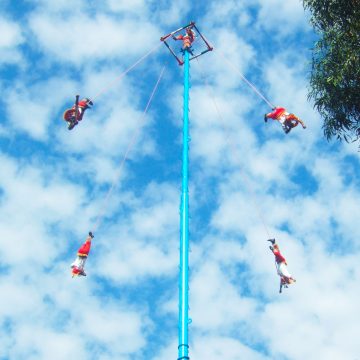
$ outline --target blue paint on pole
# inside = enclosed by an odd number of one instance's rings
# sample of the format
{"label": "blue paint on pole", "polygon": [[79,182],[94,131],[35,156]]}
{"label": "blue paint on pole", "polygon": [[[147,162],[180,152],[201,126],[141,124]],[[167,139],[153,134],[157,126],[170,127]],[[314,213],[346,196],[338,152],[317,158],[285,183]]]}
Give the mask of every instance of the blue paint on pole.
{"label": "blue paint on pole", "polygon": [[178,348],[178,360],[184,360],[189,359],[188,354],[188,326],[189,322],[188,311],[188,291],[189,287],[188,283],[189,253],[189,231],[188,227],[189,223],[189,216],[188,212],[189,208],[188,179],[188,160],[189,138],[189,53],[185,48],[184,55],[184,95],[183,118],[183,148],[182,171],[182,188],[180,214],[180,264],[179,287],[179,332],[178,339],[179,343]]}

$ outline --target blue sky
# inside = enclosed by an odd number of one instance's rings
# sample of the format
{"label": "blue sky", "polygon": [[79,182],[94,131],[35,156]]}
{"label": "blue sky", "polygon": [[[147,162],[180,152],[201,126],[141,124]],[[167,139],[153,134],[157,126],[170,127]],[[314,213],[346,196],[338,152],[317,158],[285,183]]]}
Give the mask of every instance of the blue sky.
{"label": "blue sky", "polygon": [[[360,352],[358,341],[360,318],[358,307],[360,292],[358,217],[360,212],[359,159],[357,145],[324,141],[319,117],[306,98],[312,46],[316,37],[298,0],[176,2],[135,0],[75,1],[0,1],[1,146],[0,213],[0,359],[76,359],[167,360],[177,358],[179,212],[181,177],[182,70],[158,39],[193,19],[216,50],[191,63],[190,133],[190,244],[190,359],[356,359]],[[307,129],[295,128],[287,137],[276,122],[263,123],[263,115],[271,108],[245,84],[235,69],[246,76],[271,103],[284,106],[307,122]],[[279,295],[274,260],[265,239],[276,237],[297,283]],[[70,265],[90,229],[100,219],[86,269],[87,278],[71,279]],[[64,110],[72,106],[75,94],[96,99],[77,128],[69,132],[61,116]],[[147,114],[142,114],[163,66],[165,71]],[[154,52],[121,79],[121,73],[153,48]],[[120,166],[133,135],[138,134],[124,165]]]}

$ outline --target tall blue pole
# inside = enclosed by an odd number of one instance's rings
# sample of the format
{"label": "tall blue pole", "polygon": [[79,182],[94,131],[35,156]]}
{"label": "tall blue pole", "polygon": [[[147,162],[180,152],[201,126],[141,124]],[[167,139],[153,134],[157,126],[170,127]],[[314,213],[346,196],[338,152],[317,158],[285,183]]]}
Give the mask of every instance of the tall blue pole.
{"label": "tall blue pole", "polygon": [[189,231],[188,227],[189,223],[189,216],[188,212],[189,208],[188,181],[188,159],[189,137],[189,52],[185,48],[184,55],[184,94],[183,117],[183,143],[182,176],[182,187],[180,213],[180,264],[179,287],[179,332],[178,339],[179,343],[178,348],[178,360],[185,360],[189,359],[188,352],[189,347],[188,342],[188,326],[189,322],[188,311],[188,291],[189,287],[188,283],[189,253]]}

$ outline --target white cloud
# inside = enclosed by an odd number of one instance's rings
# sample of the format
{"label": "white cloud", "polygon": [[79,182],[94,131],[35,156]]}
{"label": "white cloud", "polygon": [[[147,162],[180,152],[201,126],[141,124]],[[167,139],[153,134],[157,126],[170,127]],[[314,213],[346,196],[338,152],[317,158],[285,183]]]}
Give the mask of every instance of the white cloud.
{"label": "white cloud", "polygon": [[108,0],[108,5],[110,10],[116,12],[133,12],[136,14],[145,10],[146,8],[147,3],[143,0],[134,0],[130,1],[124,0]]}
{"label": "white cloud", "polygon": [[5,19],[6,18],[1,18],[0,21],[0,31],[2,35],[0,41],[0,49],[9,48],[15,47],[20,44],[23,43],[24,39],[22,35],[21,30],[19,26],[16,22],[12,22]]}
{"label": "white cloud", "polygon": [[[242,26],[250,26],[250,16],[247,7],[248,4],[241,3],[235,0],[231,0],[229,1],[222,1],[221,3],[216,1],[209,2],[208,6],[209,6],[207,13],[204,15],[204,19],[201,23],[209,27],[231,28],[235,25]],[[210,23],[213,26],[209,26]],[[213,15],[216,14],[216,16]]]}
{"label": "white cloud", "polygon": [[88,12],[87,11],[92,8],[86,1],[82,0],[74,0],[71,4],[66,0],[59,0],[55,2],[57,3],[51,4],[45,0],[28,0],[29,3],[33,3],[33,5],[36,11],[40,9],[48,14],[53,12],[54,13],[66,12],[79,13],[82,11]]}
{"label": "white cloud", "polygon": [[212,336],[196,336],[194,339],[194,348],[191,353],[191,355],[194,359],[205,358],[211,360],[215,360],[221,358],[229,360],[237,360],[243,358],[251,360],[258,360],[267,359],[269,358],[260,354],[256,351],[246,346],[236,339],[230,337]]}
{"label": "white cloud", "polygon": [[[0,184],[3,198],[7,200],[0,208],[2,214],[1,238],[1,250],[3,254],[5,264],[19,264],[25,260],[36,261],[43,265],[49,265],[62,245],[57,250],[49,241],[47,226],[63,223],[70,220],[76,213],[80,205],[84,200],[84,193],[82,189],[65,181],[59,182],[54,176],[55,174],[48,174],[35,165],[26,165],[16,164],[13,160],[2,156],[2,167],[6,176],[2,178]],[[34,216],[39,221],[30,221]],[[11,245],[17,243],[16,247]]]}
{"label": "white cloud", "polygon": [[[136,282],[140,279],[150,276],[168,276],[174,273],[177,267],[176,242],[177,238],[176,225],[178,221],[178,205],[176,201],[177,195],[173,188],[166,184],[150,184],[143,195],[143,199],[133,199],[136,211],[129,214],[121,221],[119,226],[112,229],[104,244],[104,249],[97,259],[96,272],[100,275],[120,283]],[[113,233],[121,235],[110,235]]]}
{"label": "white cloud", "polygon": [[0,32],[1,36],[0,41],[0,64],[18,64],[22,62],[23,58],[19,49],[18,50],[18,46],[22,44],[25,40],[20,27],[16,22],[5,19],[3,16],[0,20]]}
{"label": "white cloud", "polygon": [[[57,122],[53,115],[58,111],[58,106],[63,102],[73,85],[70,80],[55,77],[44,81],[32,83],[33,86],[29,86],[25,81],[19,79],[14,84],[15,86],[5,90],[7,94],[5,101],[7,109],[8,120],[15,129],[23,131],[36,140],[41,141],[47,141],[50,135],[49,130],[50,125],[53,126]],[[58,91],[53,91],[55,87]],[[59,123],[63,120],[59,119]]]}
{"label": "white cloud", "polygon": [[[191,304],[191,317],[193,321],[192,327],[199,329],[205,332],[222,331],[228,332],[237,322],[241,322],[246,315],[251,317],[251,313],[254,312],[255,302],[240,296],[235,286],[230,283],[228,275],[221,271],[218,265],[210,262],[203,265],[192,277],[190,286],[192,299]],[[203,307],[206,302],[207,306]]]}
{"label": "white cloud", "polygon": [[189,0],[185,0],[180,2],[169,3],[169,2],[165,0],[161,0],[156,3],[155,8],[157,10],[152,13],[152,20],[162,24],[164,29],[164,34],[160,34],[162,36],[166,34],[188,24],[188,23],[194,19],[189,18],[190,8],[191,10],[191,4]]}
{"label": "white cloud", "polygon": [[50,114],[48,110],[44,108],[43,104],[40,101],[37,103],[32,102],[34,101],[22,99],[21,106],[17,100],[20,96],[17,94],[13,94],[13,96],[9,97],[9,114],[15,126],[27,132],[36,139],[42,139],[47,136],[46,130],[50,120]]}
{"label": "white cloud", "polygon": [[81,14],[64,18],[55,15],[50,17],[37,14],[30,17],[30,26],[37,40],[44,51],[51,53],[64,62],[73,62],[79,64],[93,62],[100,60],[110,60],[116,58],[128,57],[144,53],[158,44],[157,40],[160,36],[155,26],[150,23],[143,23],[141,27],[138,26],[138,21],[134,20],[126,19],[120,22],[104,15],[98,15],[92,18],[86,16]]}
{"label": "white cloud", "polygon": [[23,359],[50,358],[58,360],[71,357],[76,352],[80,358],[85,358],[86,352],[80,338],[77,338],[68,333],[59,333],[45,327],[45,328],[35,324],[29,324],[20,327],[16,333],[18,337],[16,346],[12,347],[9,351],[4,353],[4,356],[11,358]]}
{"label": "white cloud", "polygon": [[288,36],[298,30],[305,31],[309,31],[307,20],[304,15],[304,10],[301,2],[294,0],[290,0],[285,2],[280,0],[268,0],[265,2],[256,0],[260,8],[258,18],[258,25],[259,29],[263,28],[269,31],[273,31],[274,36],[279,36],[283,37]]}

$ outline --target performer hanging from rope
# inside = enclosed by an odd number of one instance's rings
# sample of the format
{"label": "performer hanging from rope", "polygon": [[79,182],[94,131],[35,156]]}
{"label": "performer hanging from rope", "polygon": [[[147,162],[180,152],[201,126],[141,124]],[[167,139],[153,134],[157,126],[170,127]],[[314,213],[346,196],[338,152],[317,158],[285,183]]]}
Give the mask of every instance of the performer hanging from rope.
{"label": "performer hanging from rope", "polygon": [[296,127],[299,123],[302,125],[303,129],[306,129],[306,126],[302,120],[293,114],[288,113],[285,108],[281,107],[276,107],[272,109],[273,111],[269,113],[264,115],[264,121],[267,122],[268,118],[279,121],[280,122],[285,133],[288,134],[291,130],[292,128]]}
{"label": "performer hanging from rope", "polygon": [[186,31],[185,35],[180,34],[180,35],[177,36],[173,35],[172,37],[175,41],[177,40],[181,40],[183,41],[183,45],[182,50],[184,51],[187,49],[193,56],[192,48],[192,44],[195,40],[196,36],[194,31],[192,30],[192,26],[188,26],[185,30]]}
{"label": "performer hanging from rope", "polygon": [[91,242],[94,237],[94,236],[91,231],[85,242],[79,249],[77,254],[77,258],[75,260],[71,265],[72,271],[72,277],[81,275],[82,276],[86,276],[84,269],[85,264],[91,247]]}
{"label": "performer hanging from rope", "polygon": [[[79,101],[79,95],[76,95],[76,100],[74,105],[71,109],[67,109],[64,113],[63,118],[68,124],[68,129],[71,130],[78,124],[78,122],[82,120],[86,109],[90,108],[94,104],[93,103],[89,98],[85,98]],[[77,114],[76,116],[74,115]]]}
{"label": "performer hanging from rope", "polygon": [[283,292],[282,291],[282,287],[284,286],[286,288],[291,284],[297,281],[292,277],[287,268],[287,264],[286,260],[282,255],[280,252],[279,247],[275,242],[275,239],[268,239],[270,240],[266,240],[271,242],[272,246],[268,246],[273,253],[275,257],[276,266],[277,268],[277,272],[280,277],[280,288],[279,293]]}

